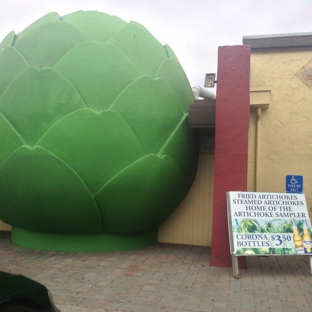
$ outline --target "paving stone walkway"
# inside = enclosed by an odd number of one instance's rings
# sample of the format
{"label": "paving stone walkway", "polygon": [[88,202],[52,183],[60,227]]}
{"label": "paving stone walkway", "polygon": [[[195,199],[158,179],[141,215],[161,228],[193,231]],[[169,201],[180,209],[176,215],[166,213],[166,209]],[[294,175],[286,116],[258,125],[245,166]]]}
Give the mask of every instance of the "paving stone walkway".
{"label": "paving stone walkway", "polygon": [[248,270],[241,271],[241,279],[234,279],[230,268],[210,267],[210,249],[203,247],[163,244],[159,244],[143,249],[105,253],[69,253],[33,250],[11,245],[9,232],[0,232],[0,270],[24,275],[46,285],[50,290],[58,307],[64,312],[104,311],[165,312],[187,311],[228,312],[312,312],[312,279],[308,256],[247,257]]}

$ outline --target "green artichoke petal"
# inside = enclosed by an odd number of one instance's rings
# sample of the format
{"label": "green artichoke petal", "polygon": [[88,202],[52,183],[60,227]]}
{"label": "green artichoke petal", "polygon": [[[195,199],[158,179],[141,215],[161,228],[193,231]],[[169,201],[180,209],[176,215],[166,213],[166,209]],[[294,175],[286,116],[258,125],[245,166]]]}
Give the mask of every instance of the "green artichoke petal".
{"label": "green artichoke petal", "polygon": [[36,30],[38,27],[47,23],[54,22],[59,22],[60,18],[58,13],[54,12],[51,12],[47,14],[38,19],[27,27],[23,31],[16,35],[15,42],[16,43],[18,42],[33,31],[37,31]]}
{"label": "green artichoke petal", "polygon": [[163,78],[172,89],[175,94],[179,97],[180,101],[181,108],[185,114],[187,113],[191,104],[193,103],[195,98],[190,85],[187,77],[184,71],[179,63],[173,59],[168,59],[163,62],[158,71],[155,78]]}
{"label": "green artichoke petal", "polygon": [[121,19],[115,16],[111,16],[107,14],[101,12],[93,11],[78,11],[65,16],[61,18],[62,22],[70,23],[74,25],[90,38],[90,40],[99,43],[107,41],[114,33],[123,27],[127,25],[127,23]]}
{"label": "green artichoke petal", "polygon": [[186,189],[188,189],[191,185],[197,169],[196,165],[198,158],[198,140],[195,132],[190,131],[190,127],[188,121],[188,117],[189,116],[185,115],[167,143],[162,150],[162,154],[170,156],[178,165],[183,175],[183,180],[186,184]]}
{"label": "green artichoke petal", "polygon": [[176,55],[172,49],[168,44],[165,44],[164,46],[166,50],[168,57],[174,61],[178,62],[179,64],[179,61]]}
{"label": "green artichoke petal", "polygon": [[146,153],[158,153],[161,148],[183,116],[183,113],[180,107],[180,103],[179,99],[173,92],[163,79],[159,79],[155,80],[149,77],[145,76],[139,79],[129,86],[115,101],[111,107],[111,109],[119,113],[132,129],[141,143]]}
{"label": "green artichoke petal", "polygon": [[0,110],[13,126],[32,147],[42,135],[59,119],[76,110],[86,107],[78,93],[68,81],[62,75],[52,68],[47,68],[39,71],[34,68],[28,68],[18,77],[17,77],[7,89],[0,100]]}
{"label": "green artichoke petal", "polygon": [[35,28],[16,43],[14,46],[23,56],[30,66],[33,66],[38,68],[53,67],[60,59],[64,54],[81,42],[89,40],[87,36],[81,32],[78,28],[68,23],[50,22],[41,25]]}
{"label": "green artichoke petal", "polygon": [[12,153],[21,146],[23,145],[23,142],[19,135],[16,131],[8,122],[1,113],[0,116],[0,134],[1,132],[0,141],[1,150],[0,157],[0,170],[2,169],[1,168],[4,164],[6,160],[10,157]]}
{"label": "green artichoke petal", "polygon": [[42,146],[50,151],[72,167],[80,176],[85,182],[92,193],[97,191],[101,187],[110,179],[120,171],[138,159],[145,155],[138,140],[132,131],[122,118],[116,112],[108,111],[97,114],[90,109],[85,109],[76,112],[66,117],[49,129],[49,130],[37,144]]}
{"label": "green artichoke petal", "polygon": [[160,158],[155,155],[149,155],[138,161],[121,172],[105,185],[95,197],[102,215],[103,227],[103,232],[115,232],[119,233],[138,232],[150,229],[156,228],[165,220],[184,197],[182,177],[181,172],[176,163],[169,157]]}
{"label": "green artichoke petal", "polygon": [[154,78],[159,67],[162,63],[167,57],[167,54],[162,44],[146,29],[141,25],[135,22],[131,22],[126,26],[118,31],[110,38],[108,42],[112,43],[127,55],[140,71],[144,75],[148,75]]}
{"label": "green artichoke petal", "polygon": [[105,110],[124,89],[141,75],[140,73],[128,58],[121,51],[111,44],[107,43],[99,44],[92,42],[86,42],[77,46],[66,54],[54,67],[70,80],[76,88],[84,100],[87,105],[97,111]]}
{"label": "green artichoke petal", "polygon": [[8,47],[3,49],[2,53],[0,53],[0,73],[5,73],[7,74],[0,75],[0,97],[1,97],[3,93],[12,81],[22,72],[29,66],[27,64],[21,55],[15,49],[11,47]]}
{"label": "green artichoke petal", "polygon": [[9,32],[7,36],[4,38],[0,44],[0,54],[2,50],[3,51],[4,48],[12,46],[15,38],[15,33],[16,32],[13,31]]}
{"label": "green artichoke petal", "polygon": [[101,217],[97,206],[93,198],[82,181],[73,170],[56,157],[47,151],[39,147],[32,149],[21,147],[10,158],[1,169],[0,174],[0,201],[2,205],[0,212],[0,218],[6,222],[14,226],[36,231],[48,232],[71,233],[96,233],[100,232],[101,224]]}

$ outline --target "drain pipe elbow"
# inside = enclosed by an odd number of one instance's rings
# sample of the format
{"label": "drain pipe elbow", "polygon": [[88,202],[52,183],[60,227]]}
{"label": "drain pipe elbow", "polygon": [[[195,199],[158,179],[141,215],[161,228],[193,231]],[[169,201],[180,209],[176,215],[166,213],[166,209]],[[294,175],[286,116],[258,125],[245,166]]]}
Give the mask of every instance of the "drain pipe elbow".
{"label": "drain pipe elbow", "polygon": [[216,99],[216,95],[211,91],[198,85],[194,86],[193,85],[192,90],[194,95],[196,99],[202,98],[214,100]]}

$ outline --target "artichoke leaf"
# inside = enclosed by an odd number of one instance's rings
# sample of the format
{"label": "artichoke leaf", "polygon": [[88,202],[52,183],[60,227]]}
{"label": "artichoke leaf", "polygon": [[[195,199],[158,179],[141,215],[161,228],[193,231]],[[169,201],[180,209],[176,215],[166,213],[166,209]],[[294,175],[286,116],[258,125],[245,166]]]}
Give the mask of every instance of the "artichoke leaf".
{"label": "artichoke leaf", "polygon": [[184,192],[181,172],[176,163],[169,156],[160,157],[153,155],[148,155],[128,167],[113,178],[95,195],[95,199],[98,204],[102,216],[104,232],[115,232],[119,233],[138,232],[156,228],[166,219],[182,200],[184,196]]}
{"label": "artichoke leaf", "polygon": [[4,92],[13,80],[26,69],[29,67],[23,58],[17,51],[17,50],[11,47],[6,47],[0,54],[0,73],[5,73],[7,74],[0,75],[0,98]]}
{"label": "artichoke leaf", "polygon": [[180,107],[180,103],[179,99],[172,91],[163,79],[159,79],[155,80],[147,76],[143,76],[124,90],[111,106],[110,109],[116,111],[126,121],[138,138],[147,154],[151,153],[157,154],[160,149],[172,133],[183,116],[183,113]]}
{"label": "artichoke leaf", "polygon": [[54,67],[63,74],[75,87],[84,100],[87,106],[99,112],[106,109],[125,88],[135,80],[140,77],[140,73],[126,55],[113,45],[108,43],[99,44],[92,42],[86,42],[77,46],[67,53]]}
{"label": "artichoke leaf", "polygon": [[73,24],[85,34],[87,35],[90,40],[99,43],[107,41],[115,32],[127,25],[127,23],[118,17],[109,15],[105,13],[94,11],[78,11],[62,17],[62,22]]}
{"label": "artichoke leaf", "polygon": [[167,59],[167,54],[162,44],[143,26],[138,23],[132,22],[126,26],[115,33],[108,41],[113,44],[126,54],[128,57],[143,75],[147,75],[154,78],[156,73],[158,69],[165,59]]}
{"label": "artichoke leaf", "polygon": [[52,127],[47,132],[37,144],[51,151],[75,170],[84,181],[92,193],[96,192],[101,187],[113,176],[132,163],[141,158],[145,155],[143,150],[138,140],[132,131],[123,119],[116,113],[112,111],[105,111],[99,114],[90,109],[85,109],[76,112],[66,117]]}
{"label": "artichoke leaf", "polygon": [[11,155],[16,150],[24,144],[24,143],[20,136],[17,132],[8,122],[1,113],[0,116],[0,134],[1,132],[0,141],[1,150],[0,157],[0,170],[1,172],[1,168],[6,161]]}
{"label": "artichoke leaf", "polygon": [[190,85],[187,77],[184,71],[181,66],[176,60],[172,59],[168,59],[163,62],[158,71],[155,78],[161,78],[165,80],[167,84],[171,87],[174,93],[178,96],[180,100],[180,104],[181,108],[184,113],[188,113],[190,106],[193,103],[195,98]]}
{"label": "artichoke leaf", "polygon": [[57,121],[68,114],[76,110],[86,107],[80,96],[70,82],[59,73],[52,68],[48,68],[41,70],[32,67],[27,69],[12,82],[5,92],[0,100],[0,110],[13,126],[22,136],[30,146],[34,146],[39,138]]}
{"label": "artichoke leaf", "polygon": [[25,147],[21,147],[11,156],[1,169],[0,176],[0,200],[1,204],[0,217],[3,221],[14,226],[35,231],[67,233],[99,233],[101,226],[101,217],[97,206],[93,198],[84,184],[77,174],[67,165],[48,151],[38,147],[32,149]]}
{"label": "artichoke leaf", "polygon": [[30,66],[33,66],[37,68],[52,67],[59,61],[64,54],[80,43],[89,40],[87,36],[76,27],[68,23],[52,22],[48,22],[35,28],[17,42],[14,46],[23,56]]}

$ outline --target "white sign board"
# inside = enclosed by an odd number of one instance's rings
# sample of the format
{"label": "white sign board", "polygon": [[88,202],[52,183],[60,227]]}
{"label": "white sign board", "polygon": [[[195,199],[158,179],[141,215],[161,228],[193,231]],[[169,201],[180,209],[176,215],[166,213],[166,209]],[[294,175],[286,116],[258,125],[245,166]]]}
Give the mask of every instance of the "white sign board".
{"label": "white sign board", "polygon": [[312,237],[311,224],[308,213],[304,194],[240,192],[227,192],[227,199],[229,230],[231,254],[237,256],[266,255],[312,255]]}

